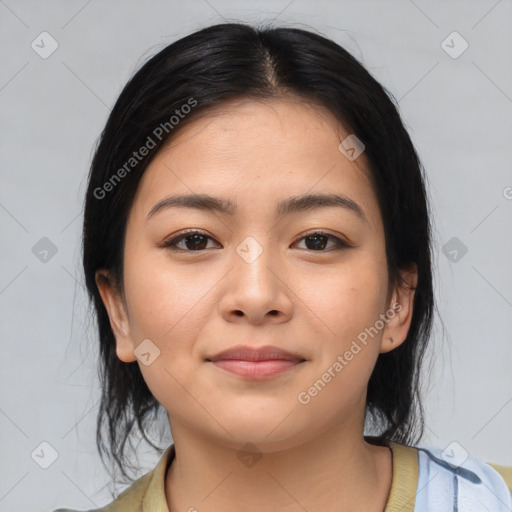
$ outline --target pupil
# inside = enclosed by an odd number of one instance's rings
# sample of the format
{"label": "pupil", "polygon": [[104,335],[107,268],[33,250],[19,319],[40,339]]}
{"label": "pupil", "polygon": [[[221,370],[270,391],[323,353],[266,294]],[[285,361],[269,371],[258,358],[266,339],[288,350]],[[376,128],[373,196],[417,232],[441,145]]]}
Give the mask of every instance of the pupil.
{"label": "pupil", "polygon": [[[325,248],[325,242],[327,238],[323,235],[314,235],[307,237],[306,241],[307,240],[314,240],[314,247],[312,248],[318,249],[318,248],[322,249]],[[323,238],[324,240],[322,244],[321,242],[318,246],[319,238]]]}
{"label": "pupil", "polygon": [[[200,246],[202,241],[203,245],[205,240],[201,241],[201,238],[205,238],[204,236],[199,234],[194,234],[196,235],[189,235],[187,238],[187,242],[193,239],[192,245],[193,244],[192,248],[194,249],[203,248],[201,247]],[[187,245],[188,248],[190,249],[191,248]]]}

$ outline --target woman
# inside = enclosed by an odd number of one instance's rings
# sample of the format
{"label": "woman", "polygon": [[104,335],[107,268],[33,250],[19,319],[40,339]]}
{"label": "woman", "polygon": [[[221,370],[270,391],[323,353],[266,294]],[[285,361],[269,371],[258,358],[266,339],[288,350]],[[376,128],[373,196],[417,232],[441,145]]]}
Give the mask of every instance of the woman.
{"label": "woman", "polygon": [[[414,447],[424,431],[419,391],[419,375],[432,324],[434,306],[431,261],[431,224],[422,168],[413,145],[387,92],[352,56],[334,42],[305,30],[225,24],[203,29],[164,48],[132,77],[114,106],[93,159],[86,200],[83,239],[85,281],[98,318],[103,392],[97,431],[99,453],[107,452],[125,474],[124,449],[135,424],[147,442],[145,429],[153,413],[166,410],[174,444],[167,447],[157,466],[126,489],[105,511],[346,511],[510,510],[512,503],[503,475],[508,471],[469,457],[460,445],[430,451]],[[102,426],[108,426],[106,447]]]}

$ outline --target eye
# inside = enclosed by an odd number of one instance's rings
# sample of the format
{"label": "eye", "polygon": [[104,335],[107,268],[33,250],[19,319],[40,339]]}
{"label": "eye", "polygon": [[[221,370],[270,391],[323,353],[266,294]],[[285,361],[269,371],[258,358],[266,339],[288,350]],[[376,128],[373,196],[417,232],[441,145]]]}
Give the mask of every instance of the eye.
{"label": "eye", "polygon": [[[215,240],[205,233],[197,230],[189,230],[164,242],[162,246],[169,249],[174,252],[200,252],[208,248],[208,240]],[[303,237],[298,241],[305,241],[306,245],[306,250],[311,250],[315,252],[331,252],[324,250],[330,240],[333,245],[332,250],[347,248],[351,246],[334,235],[321,231],[317,231]],[[182,244],[181,248],[178,244]]]}
{"label": "eye", "polygon": [[298,241],[304,240],[306,244],[306,249],[312,250],[316,252],[331,252],[329,251],[324,251],[329,239],[333,242],[334,248],[333,250],[350,247],[350,245],[343,241],[339,238],[329,233],[321,231],[317,231],[309,234]]}
{"label": "eye", "polygon": [[[214,240],[210,236],[200,231],[194,230],[189,230],[181,234],[164,242],[162,246],[168,248],[174,252],[199,252],[207,248],[207,240]],[[182,242],[184,243],[184,247],[177,247]]]}

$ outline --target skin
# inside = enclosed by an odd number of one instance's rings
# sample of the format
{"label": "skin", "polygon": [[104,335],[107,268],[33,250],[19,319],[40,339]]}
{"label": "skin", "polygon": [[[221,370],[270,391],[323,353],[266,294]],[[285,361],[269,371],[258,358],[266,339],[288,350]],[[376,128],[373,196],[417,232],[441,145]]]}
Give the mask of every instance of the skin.
{"label": "skin", "polygon": [[[166,148],[157,154],[143,176],[128,219],[124,253],[124,292],[119,292],[106,270],[97,271],[97,283],[115,334],[117,356],[125,362],[137,361],[148,387],[167,412],[177,455],[166,474],[165,487],[169,511],[265,511],[383,511],[389,494],[392,475],[392,457],[389,448],[373,446],[363,439],[366,388],[378,354],[394,349],[405,340],[410,324],[417,268],[402,272],[410,287],[388,289],[383,223],[378,204],[365,172],[367,165],[363,154],[351,163],[337,148],[347,134],[329,111],[294,98],[261,101],[249,100],[228,103],[184,125]],[[274,345],[302,355],[307,362],[266,381],[248,380],[215,367],[206,357],[239,344],[255,346]],[[298,394],[308,390],[366,328],[374,325],[379,316],[398,304],[401,308],[306,406],[298,402]],[[291,196],[321,192],[345,194],[361,206],[367,223],[345,208],[331,207],[275,216],[275,203]],[[177,208],[162,210],[146,220],[149,211],[160,199],[176,194],[205,193],[237,202],[236,215]],[[161,245],[189,227],[205,232],[201,251],[194,251],[193,242],[180,241],[178,254]],[[326,248],[318,249],[304,238],[321,228],[351,245],[340,249],[328,238]],[[159,348],[161,354],[147,367],[138,360],[133,351],[146,338]],[[255,238],[263,252],[251,264],[235,250],[247,236]],[[261,457],[251,468],[236,456],[247,442],[256,446]]]}

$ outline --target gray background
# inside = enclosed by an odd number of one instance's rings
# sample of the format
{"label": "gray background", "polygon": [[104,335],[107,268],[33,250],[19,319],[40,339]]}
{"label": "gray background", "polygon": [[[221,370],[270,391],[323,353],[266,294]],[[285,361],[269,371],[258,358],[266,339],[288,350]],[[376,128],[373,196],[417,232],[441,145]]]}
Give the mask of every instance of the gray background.
{"label": "gray background", "polygon": [[[95,450],[94,427],[99,395],[95,367],[96,347],[95,330],[88,313],[80,267],[80,233],[86,177],[95,142],[122,87],[144,60],[167,44],[199,28],[226,20],[258,21],[274,19],[276,24],[315,29],[348,48],[399,101],[400,112],[426,168],[434,213],[436,295],[445,330],[437,318],[432,347],[433,362],[426,406],[428,427],[422,445],[444,447],[455,441],[473,456],[495,463],[512,465],[512,379],[510,370],[512,317],[512,159],[512,4],[510,0],[455,1],[238,1],[219,0],[167,1],[72,1],[50,2],[0,0],[1,33],[0,104],[2,111],[0,217],[2,244],[0,271],[0,444],[0,511],[47,511],[60,506],[87,509],[109,503],[108,477]],[[59,43],[56,51],[44,60],[30,45],[45,30]],[[57,459],[45,470],[30,456],[45,440],[59,453]],[[458,53],[462,40],[444,40],[456,30],[470,46],[455,59],[445,51],[447,43]],[[35,245],[46,236],[58,250],[42,261]],[[160,456],[147,450],[140,475],[152,468]]]}

